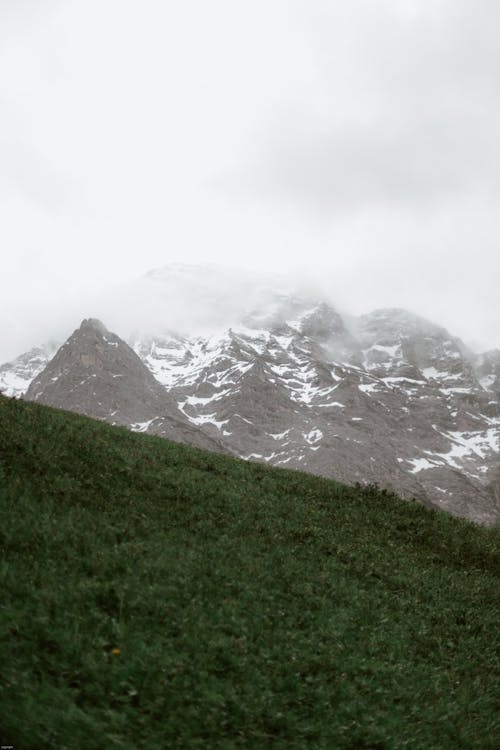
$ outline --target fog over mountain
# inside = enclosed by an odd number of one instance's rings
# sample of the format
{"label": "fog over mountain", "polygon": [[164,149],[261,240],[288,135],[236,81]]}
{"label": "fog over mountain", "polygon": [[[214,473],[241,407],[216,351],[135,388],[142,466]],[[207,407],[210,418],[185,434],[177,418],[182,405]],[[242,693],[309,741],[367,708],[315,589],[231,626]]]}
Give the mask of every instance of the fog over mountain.
{"label": "fog over mountain", "polygon": [[[47,296],[46,304],[36,316],[36,306],[30,307],[30,315],[24,319],[22,307],[11,307],[9,315],[19,314],[12,331],[6,328],[0,347],[0,363],[17,356],[23,351],[43,343],[52,349],[55,341],[63,341],[88,313],[108,322],[112,330],[127,339],[136,334],[161,335],[169,331],[189,335],[204,335],[219,332],[240,323],[247,313],[261,308],[265,316],[276,294],[286,297],[325,301],[341,311],[346,322],[372,310],[366,303],[371,299],[369,295],[365,301],[355,293],[351,299],[350,288],[339,289],[335,274],[293,273],[285,268],[282,272],[262,272],[212,263],[196,265],[176,262],[157,269],[152,269],[138,278],[122,283],[104,284],[99,288],[71,296],[69,288],[64,296]],[[441,317],[429,315],[426,303],[410,308],[415,313],[444,325],[462,338],[475,353],[495,348],[499,339],[471,326],[475,318],[471,308],[471,320],[465,320],[466,310],[461,309],[459,314],[453,309]],[[377,307],[401,307],[404,303],[404,295],[388,295],[386,299],[381,297]],[[394,305],[394,299],[402,301],[399,305]]]}
{"label": "fog over mountain", "polygon": [[297,281],[287,286],[281,276],[250,276],[216,267],[174,264],[151,272],[116,297],[104,300],[106,326],[96,318],[85,318],[69,336],[35,348],[0,366],[0,390],[6,394],[77,412],[143,432],[274,465],[304,470],[348,482],[375,482],[410,498],[489,525],[497,518],[500,494],[499,473],[500,433],[500,349],[475,354],[453,331],[402,308],[382,308],[357,316],[344,316],[318,289]]}
{"label": "fog over mountain", "polygon": [[[500,271],[498,200],[500,189],[500,5],[493,0],[352,0],[349,4],[319,0],[257,0],[251,3],[193,0],[188,3],[122,0],[6,0],[0,4],[0,234],[2,253],[0,292],[0,361],[4,361],[48,338],[71,319],[71,330],[89,315],[100,315],[98,300],[109,299],[150,270],[175,262],[234,266],[250,274],[291,272],[324,286],[336,307],[356,315],[381,307],[403,307],[437,321],[481,350],[500,345],[500,309],[497,290]],[[218,290],[213,305],[230,306],[226,283]],[[146,297],[136,312],[154,319],[157,311]],[[178,300],[174,321],[197,314]],[[126,319],[114,327],[125,335]]]}

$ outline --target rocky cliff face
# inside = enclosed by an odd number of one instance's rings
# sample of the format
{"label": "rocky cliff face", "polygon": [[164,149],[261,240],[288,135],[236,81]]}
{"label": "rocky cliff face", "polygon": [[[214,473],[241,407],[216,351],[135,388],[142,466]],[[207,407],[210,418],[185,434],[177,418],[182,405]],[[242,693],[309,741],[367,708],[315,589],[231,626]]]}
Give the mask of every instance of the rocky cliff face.
{"label": "rocky cliff face", "polygon": [[109,332],[100,321],[87,318],[63,345],[41,373],[35,377],[24,395],[26,399],[75,412],[140,431],[144,431],[211,450],[226,450],[220,441],[193,427],[189,421],[180,414],[176,404],[131,348],[115,334]]}
{"label": "rocky cliff face", "polygon": [[331,305],[302,296],[266,292],[266,303],[245,311],[240,323],[214,336],[167,335],[135,337],[130,346],[92,319],[84,322],[43,369],[35,375],[25,397],[142,431],[278,466],[304,470],[349,482],[374,482],[425,503],[485,524],[495,521],[500,490],[500,351],[476,356],[444,329],[401,309],[378,310],[355,321],[349,330],[341,316]]}
{"label": "rocky cliff face", "polygon": [[174,336],[135,341],[134,348],[158,380],[166,386],[183,414],[194,424],[202,426],[225,441],[240,457],[305,470],[348,482],[374,482],[434,506],[483,523],[491,523],[496,516],[494,490],[500,450],[500,410],[491,374],[497,360],[493,354],[477,359],[461,342],[439,327],[401,310],[379,310],[358,320],[354,334],[348,331],[338,313],[323,302],[312,309],[308,300],[292,308],[288,300],[285,311],[274,310],[272,318],[247,316],[246,326],[235,327],[222,335],[191,340]]}

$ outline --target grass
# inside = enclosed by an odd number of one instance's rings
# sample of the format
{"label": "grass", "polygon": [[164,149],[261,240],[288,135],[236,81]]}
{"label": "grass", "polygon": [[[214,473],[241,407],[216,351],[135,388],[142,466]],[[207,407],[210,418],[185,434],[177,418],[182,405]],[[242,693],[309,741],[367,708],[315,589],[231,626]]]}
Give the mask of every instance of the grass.
{"label": "grass", "polygon": [[491,749],[500,747],[497,697],[499,692],[498,607],[499,531],[479,527],[371,488],[350,488],[328,480],[211,454],[37,405],[0,397],[0,665],[0,740],[20,750],[57,749],[126,750],[339,749]]}

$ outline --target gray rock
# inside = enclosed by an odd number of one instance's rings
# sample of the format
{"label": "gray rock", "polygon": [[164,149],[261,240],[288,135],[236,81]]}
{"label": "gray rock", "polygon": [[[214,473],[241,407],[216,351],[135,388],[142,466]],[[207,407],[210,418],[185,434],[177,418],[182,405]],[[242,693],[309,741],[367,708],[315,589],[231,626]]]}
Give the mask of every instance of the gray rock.
{"label": "gray rock", "polygon": [[34,378],[23,398],[78,413],[143,432],[147,432],[210,450],[226,451],[221,441],[211,437],[195,427],[181,415],[165,388],[161,386],[134,351],[120,338],[107,330],[101,322],[95,319],[86,319],[64,344],[42,372]]}

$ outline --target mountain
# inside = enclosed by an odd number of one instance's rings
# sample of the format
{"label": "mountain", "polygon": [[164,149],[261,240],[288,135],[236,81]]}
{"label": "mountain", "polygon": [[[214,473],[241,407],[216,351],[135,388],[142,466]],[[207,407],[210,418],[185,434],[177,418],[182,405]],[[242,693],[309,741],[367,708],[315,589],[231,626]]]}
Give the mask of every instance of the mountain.
{"label": "mountain", "polygon": [[0,392],[12,397],[19,397],[26,391],[33,379],[42,372],[59,347],[59,344],[52,342],[40,347],[36,347],[18,357],[12,361],[4,364],[0,366]]}
{"label": "mountain", "polygon": [[101,322],[95,319],[86,319],[62,346],[40,374],[35,377],[25,394],[25,399],[72,411],[140,431],[144,431],[181,442],[185,442],[211,450],[225,450],[220,441],[207,435],[200,429],[195,428],[178,410],[175,403],[130,347],[116,335],[109,332]]}
{"label": "mountain", "polygon": [[483,523],[492,523],[498,510],[491,484],[499,466],[500,412],[496,394],[484,379],[484,364],[444,329],[403,310],[378,310],[357,320],[354,332],[348,330],[338,312],[324,302],[311,307],[309,300],[286,300],[268,316],[247,315],[246,326],[237,326],[219,335],[194,339],[174,335],[137,340],[132,344],[140,357],[167,389],[191,423],[208,426],[244,458],[303,470],[348,482],[376,483],[423,502]]}
{"label": "mountain", "polygon": [[[313,292],[268,285],[247,295],[244,283],[237,282],[211,317],[218,320],[215,332],[181,333],[178,324],[161,325],[157,319],[154,333],[131,334],[127,344],[91,320],[84,323],[41,374],[36,376],[25,396],[135,429],[189,442],[211,441],[211,446],[249,460],[298,469],[352,483],[374,483],[424,503],[485,524],[495,521],[500,493],[500,351],[476,355],[443,328],[402,309],[382,309],[346,322],[340,312]],[[206,305],[216,306],[216,270],[207,271],[207,290],[203,291],[203,272],[178,267],[151,273],[143,282],[160,318],[160,301],[183,300],[184,309],[198,307],[196,315],[201,318]]]}

